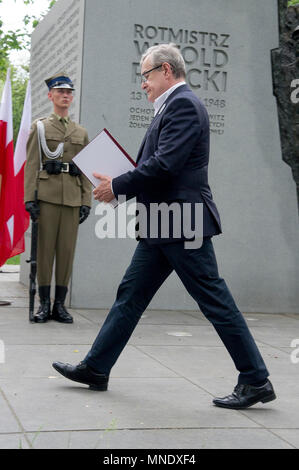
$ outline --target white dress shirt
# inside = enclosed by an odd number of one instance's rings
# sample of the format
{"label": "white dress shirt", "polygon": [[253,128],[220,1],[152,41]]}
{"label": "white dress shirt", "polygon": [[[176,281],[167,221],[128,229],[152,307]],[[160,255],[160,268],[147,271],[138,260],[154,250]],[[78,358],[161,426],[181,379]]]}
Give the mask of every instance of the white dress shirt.
{"label": "white dress shirt", "polygon": [[163,105],[166,100],[173,91],[180,86],[181,86],[187,83],[184,81],[182,81],[178,83],[171,87],[167,90],[155,100],[153,104],[154,108],[154,116],[155,116]]}

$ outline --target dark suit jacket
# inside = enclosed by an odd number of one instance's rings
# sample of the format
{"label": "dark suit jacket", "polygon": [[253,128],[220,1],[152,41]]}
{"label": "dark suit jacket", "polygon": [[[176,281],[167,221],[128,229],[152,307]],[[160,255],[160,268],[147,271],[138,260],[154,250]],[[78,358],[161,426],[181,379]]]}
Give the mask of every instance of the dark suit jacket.
{"label": "dark suit jacket", "polygon": [[[220,219],[208,182],[209,143],[210,135],[208,114],[203,104],[190,89],[186,84],[175,89],[167,99],[154,118],[145,136],[138,153],[136,169],[113,179],[113,189],[115,196],[125,195],[129,198],[136,196],[137,202],[141,202],[147,207],[152,203],[166,202],[168,204],[177,201],[181,204],[185,202],[192,203],[194,210],[194,203],[203,203],[203,236],[211,236],[221,233]],[[164,241],[171,241],[171,235],[167,240],[155,239],[147,240],[151,243],[160,243]],[[182,233],[181,239],[186,239]]]}

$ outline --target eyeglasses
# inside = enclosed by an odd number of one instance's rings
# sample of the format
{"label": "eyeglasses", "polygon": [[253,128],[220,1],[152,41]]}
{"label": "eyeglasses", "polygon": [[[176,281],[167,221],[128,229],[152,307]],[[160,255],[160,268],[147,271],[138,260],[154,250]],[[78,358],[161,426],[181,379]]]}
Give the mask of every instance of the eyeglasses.
{"label": "eyeglasses", "polygon": [[153,71],[163,66],[161,65],[163,64],[156,66],[151,69],[144,72],[141,76],[141,82],[144,83],[148,80],[148,74]]}

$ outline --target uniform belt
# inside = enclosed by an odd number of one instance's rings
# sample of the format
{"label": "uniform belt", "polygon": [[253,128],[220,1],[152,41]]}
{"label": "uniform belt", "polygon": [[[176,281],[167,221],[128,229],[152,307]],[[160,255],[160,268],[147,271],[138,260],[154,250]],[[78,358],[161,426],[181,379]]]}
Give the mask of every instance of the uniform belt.
{"label": "uniform belt", "polygon": [[53,174],[68,173],[72,176],[79,176],[81,173],[77,166],[72,162],[69,163],[56,161],[47,161],[47,162],[43,164],[43,169],[46,170],[48,174]]}

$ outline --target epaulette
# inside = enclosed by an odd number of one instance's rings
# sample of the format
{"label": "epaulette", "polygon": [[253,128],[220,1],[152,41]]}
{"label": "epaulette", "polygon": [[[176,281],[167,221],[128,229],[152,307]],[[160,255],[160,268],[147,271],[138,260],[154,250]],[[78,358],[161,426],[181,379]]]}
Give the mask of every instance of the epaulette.
{"label": "epaulette", "polygon": [[33,131],[36,126],[37,128],[37,123],[38,121],[42,121],[46,119],[46,117],[43,117],[36,119],[32,122],[31,127],[31,129],[29,130]]}
{"label": "epaulette", "polygon": [[41,117],[36,119],[32,122],[32,126],[38,122],[38,121],[42,121],[48,118],[46,117]]}

